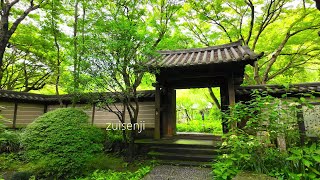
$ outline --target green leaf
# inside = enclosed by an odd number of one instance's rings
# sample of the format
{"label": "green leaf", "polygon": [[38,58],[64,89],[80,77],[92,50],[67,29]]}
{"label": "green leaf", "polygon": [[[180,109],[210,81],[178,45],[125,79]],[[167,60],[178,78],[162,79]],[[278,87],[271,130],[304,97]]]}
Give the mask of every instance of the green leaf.
{"label": "green leaf", "polygon": [[320,163],[320,156],[312,156],[312,157],[316,162]]}
{"label": "green leaf", "polygon": [[313,163],[305,159],[302,159],[303,164],[308,167],[311,167],[309,166],[313,164]]}
{"label": "green leaf", "polygon": [[287,158],[285,159],[287,160],[292,160],[290,161],[298,160],[301,158],[296,156],[292,156]]}

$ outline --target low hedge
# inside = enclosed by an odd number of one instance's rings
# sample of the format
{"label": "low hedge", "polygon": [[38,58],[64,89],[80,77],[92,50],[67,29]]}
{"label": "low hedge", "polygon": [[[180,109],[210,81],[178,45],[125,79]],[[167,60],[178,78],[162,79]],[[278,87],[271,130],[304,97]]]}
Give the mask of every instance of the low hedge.
{"label": "low hedge", "polygon": [[30,167],[37,177],[43,178],[66,179],[75,177],[83,174],[86,170],[86,162],[93,157],[94,154],[102,152],[103,148],[103,134],[100,129],[93,126],[88,123],[88,116],[82,110],[71,108],[62,108],[64,109],[59,109],[49,112],[38,118],[32,123],[27,126],[22,138],[22,143],[24,147],[27,158],[31,163]]}

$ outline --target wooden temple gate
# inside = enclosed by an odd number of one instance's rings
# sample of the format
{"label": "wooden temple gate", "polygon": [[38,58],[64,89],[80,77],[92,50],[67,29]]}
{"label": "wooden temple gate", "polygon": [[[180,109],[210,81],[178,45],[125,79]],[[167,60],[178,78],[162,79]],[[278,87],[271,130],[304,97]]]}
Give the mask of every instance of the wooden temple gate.
{"label": "wooden temple gate", "polygon": [[[155,88],[155,121],[154,138],[159,139],[163,137],[170,137],[176,135],[176,93],[175,89],[199,88],[216,87],[220,87],[221,97],[221,104],[222,110],[227,110],[229,105],[233,105],[236,101],[235,96],[235,89],[241,85],[243,81],[245,66],[248,65],[252,65],[263,54],[256,54],[250,50],[247,46],[243,45],[241,41],[223,45],[202,48],[170,51],[160,51],[160,56],[152,60],[148,63],[149,66],[157,69]],[[223,120],[223,131],[226,132],[228,131],[226,122]]]}

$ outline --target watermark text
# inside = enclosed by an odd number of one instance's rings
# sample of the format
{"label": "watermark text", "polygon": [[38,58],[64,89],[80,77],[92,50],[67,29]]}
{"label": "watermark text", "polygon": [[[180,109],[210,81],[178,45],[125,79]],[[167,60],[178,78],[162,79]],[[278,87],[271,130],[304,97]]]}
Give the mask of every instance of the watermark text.
{"label": "watermark text", "polygon": [[106,130],[123,130],[138,131],[136,132],[140,133],[145,130],[146,127],[145,122],[146,121],[141,121],[138,123],[132,123],[134,124],[128,123],[107,123],[107,127]]}

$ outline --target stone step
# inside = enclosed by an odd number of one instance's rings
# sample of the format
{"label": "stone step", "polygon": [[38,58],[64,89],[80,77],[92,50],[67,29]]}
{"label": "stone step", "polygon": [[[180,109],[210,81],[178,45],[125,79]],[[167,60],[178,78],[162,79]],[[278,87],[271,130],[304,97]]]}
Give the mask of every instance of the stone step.
{"label": "stone step", "polygon": [[213,135],[209,133],[201,133],[185,132],[178,132],[174,137],[174,138],[185,139],[189,139],[206,140],[210,140],[221,141],[221,136]]}
{"label": "stone step", "polygon": [[225,152],[225,150],[221,149],[215,149],[211,147],[202,148],[186,147],[172,147],[156,146],[152,146],[150,149],[151,151],[158,152],[176,153],[181,154],[194,154],[213,155],[217,155],[221,154]]}
{"label": "stone step", "polygon": [[189,161],[169,160],[160,160],[156,162],[162,165],[167,165],[180,166],[184,166],[199,167],[208,168],[212,167],[212,163],[208,162]]}
{"label": "stone step", "polygon": [[205,162],[209,162],[213,161],[216,156],[217,155],[212,155],[194,154],[188,154],[176,153],[158,152],[150,151],[148,154],[148,156],[155,159],[164,160],[177,160],[190,161]]}
{"label": "stone step", "polygon": [[219,149],[221,146],[221,142],[219,141],[211,141],[207,140],[204,144],[202,140],[200,143],[196,140],[192,140],[188,139],[183,140],[179,139],[181,140],[173,141],[172,140],[167,142],[166,141],[162,141],[156,142],[158,141],[144,142],[136,141],[136,144],[149,147],[155,146],[170,147],[180,147],[185,148],[183,147],[196,148],[204,148],[215,149]]}
{"label": "stone step", "polygon": [[192,148],[207,149],[220,149],[221,146],[219,145],[205,145],[189,144],[150,144],[149,147],[155,147],[153,146],[164,147],[179,148]]}

